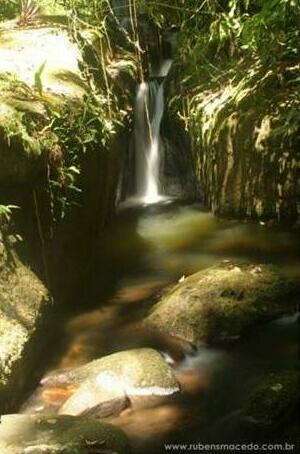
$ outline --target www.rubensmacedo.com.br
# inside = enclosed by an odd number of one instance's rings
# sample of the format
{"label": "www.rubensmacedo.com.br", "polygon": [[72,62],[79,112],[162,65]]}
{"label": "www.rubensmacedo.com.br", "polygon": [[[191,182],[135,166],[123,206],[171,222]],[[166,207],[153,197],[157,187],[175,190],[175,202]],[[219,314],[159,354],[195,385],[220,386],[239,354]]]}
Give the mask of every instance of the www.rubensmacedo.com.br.
{"label": "www.rubensmacedo.com.br", "polygon": [[214,452],[218,451],[222,452],[255,452],[259,453],[270,452],[293,452],[295,449],[295,444],[289,443],[288,442],[282,443],[265,443],[261,444],[252,442],[250,443],[246,443],[240,444],[236,443],[224,444],[205,444],[201,443],[185,444],[164,444],[165,452]]}

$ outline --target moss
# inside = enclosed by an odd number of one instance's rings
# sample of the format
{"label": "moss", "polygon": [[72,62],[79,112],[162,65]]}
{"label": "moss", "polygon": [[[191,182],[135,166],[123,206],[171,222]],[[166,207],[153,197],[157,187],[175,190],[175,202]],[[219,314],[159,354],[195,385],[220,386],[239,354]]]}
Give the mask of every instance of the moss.
{"label": "moss", "polygon": [[273,427],[288,421],[295,411],[300,401],[300,393],[299,389],[300,377],[300,372],[291,370],[282,372],[274,373],[266,377],[262,382],[257,385],[248,398],[245,408],[245,414],[258,424],[273,426]]}
{"label": "moss", "polygon": [[208,268],[188,277],[183,283],[179,284],[156,305],[145,322],[171,335],[177,336],[194,343],[205,342],[212,342],[229,339],[238,338],[254,324],[268,320],[293,309],[292,298],[299,290],[298,285],[282,276],[276,267],[265,265],[254,265],[242,263],[233,263],[229,262]]}
{"label": "moss", "polygon": [[[118,388],[122,389],[129,395],[147,395],[151,394],[164,395],[171,394],[179,390],[178,383],[171,369],[159,352],[149,348],[141,348],[116,353],[91,362],[77,369],[61,374],[50,376],[46,383],[52,385],[74,383],[83,383],[88,379],[98,377],[102,374],[107,375],[112,375],[112,382],[117,384]],[[101,384],[99,380],[98,384],[99,390]]]}
{"label": "moss", "polygon": [[[186,63],[178,61],[173,74],[169,96],[169,104],[174,117],[183,119],[185,128],[191,140],[194,168],[206,203],[216,213],[229,217],[268,219],[293,223],[297,218],[297,167],[298,157],[295,151],[299,141],[299,119],[296,113],[299,109],[300,99],[294,86],[283,82],[284,78],[296,73],[298,66],[269,67],[247,62],[232,59],[225,68],[220,67],[220,72],[217,78],[208,81],[203,72],[199,72],[199,66],[197,61]],[[176,90],[178,84],[183,85],[184,96],[178,96]]]}
{"label": "moss", "polygon": [[25,448],[34,454],[45,452],[61,454],[89,454],[92,445],[94,450],[105,450],[119,454],[129,454],[130,450],[129,444],[126,436],[121,430],[108,424],[95,420],[66,416],[50,417],[44,416],[11,415],[2,417],[2,423],[0,427],[0,440],[1,454],[19,454],[23,453]]}

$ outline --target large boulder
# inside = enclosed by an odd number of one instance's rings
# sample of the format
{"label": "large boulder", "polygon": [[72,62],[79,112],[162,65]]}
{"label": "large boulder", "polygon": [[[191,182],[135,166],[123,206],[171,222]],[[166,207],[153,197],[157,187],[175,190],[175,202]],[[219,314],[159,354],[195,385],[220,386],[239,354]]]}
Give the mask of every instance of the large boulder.
{"label": "large boulder", "polygon": [[96,414],[103,417],[120,411],[128,405],[131,396],[166,396],[179,391],[179,385],[170,367],[163,358],[156,350],[148,348],[141,348],[115,353],[68,372],[50,376],[42,384],[49,386],[58,386],[74,384],[80,384],[79,388],[64,404],[58,413],[63,414],[78,415],[87,414]]}
{"label": "large boulder", "polygon": [[293,309],[294,296],[299,292],[299,286],[294,282],[283,276],[275,266],[267,265],[253,265],[245,263],[236,263],[225,261],[220,264],[201,271],[190,276],[176,286],[155,305],[146,320],[146,324],[156,328],[164,332],[196,344],[203,342],[211,342],[238,337],[254,324],[274,318]]}
{"label": "large boulder", "polygon": [[16,406],[30,376],[33,381],[32,369],[38,356],[39,350],[42,346],[39,336],[42,332],[42,319],[50,307],[50,300],[47,290],[37,277],[29,268],[22,264],[14,252],[7,248],[0,231],[0,413]]}
{"label": "large boulder", "polygon": [[79,68],[80,52],[78,45],[72,41],[66,30],[58,27],[40,26],[23,29],[5,26],[0,24],[0,182],[26,182],[41,171],[45,166],[45,156],[55,144],[55,139],[45,127],[50,122],[49,111],[56,110],[56,104],[63,105],[69,102],[81,102],[85,93],[85,85],[81,77]]}
{"label": "large boulder", "polygon": [[[23,82],[29,87],[34,88],[41,92],[59,94],[71,97],[82,97],[85,92],[84,85],[80,75],[79,62],[81,58],[80,51],[77,43],[73,41],[68,33],[61,27],[44,25],[35,27],[15,28],[8,28],[3,25],[0,28],[0,73],[13,73],[17,79]],[[41,87],[38,86],[38,78],[39,76]]]}
{"label": "large boulder", "polygon": [[77,418],[69,416],[49,417],[45,416],[11,415],[7,415],[1,417],[0,432],[0,450],[1,454],[88,454],[92,452],[103,454],[107,453],[116,454],[126,454],[130,453],[130,448],[126,437],[121,430],[108,424],[91,419]]}

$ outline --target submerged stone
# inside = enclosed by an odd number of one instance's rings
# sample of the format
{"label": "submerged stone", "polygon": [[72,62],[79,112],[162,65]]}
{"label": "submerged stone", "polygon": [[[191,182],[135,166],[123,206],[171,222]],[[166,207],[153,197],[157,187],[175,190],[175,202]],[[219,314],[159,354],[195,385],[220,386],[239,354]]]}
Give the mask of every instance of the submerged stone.
{"label": "submerged stone", "polygon": [[66,416],[46,417],[23,415],[7,415],[1,417],[0,432],[0,450],[1,454],[88,454],[92,452],[102,453],[129,454],[130,450],[128,441],[124,433],[116,427],[96,420]]}
{"label": "submerged stone", "polygon": [[[128,405],[128,397],[133,396],[163,396],[172,394],[179,391],[179,385],[175,377],[171,368],[157,351],[149,348],[142,348],[116,353],[92,362],[74,371],[72,376],[69,375],[68,378],[81,383],[79,388],[65,403],[60,410],[60,414],[95,414],[105,416],[119,412]],[[54,376],[52,383],[58,383]]]}
{"label": "submerged stone", "polygon": [[239,337],[254,324],[266,321],[293,310],[293,299],[299,292],[299,285],[282,275],[275,266],[267,265],[253,265],[246,263],[236,263],[225,261],[220,264],[201,271],[190,276],[173,288],[152,310],[146,320],[146,324],[156,328],[161,331],[193,343],[210,342],[234,339]]}

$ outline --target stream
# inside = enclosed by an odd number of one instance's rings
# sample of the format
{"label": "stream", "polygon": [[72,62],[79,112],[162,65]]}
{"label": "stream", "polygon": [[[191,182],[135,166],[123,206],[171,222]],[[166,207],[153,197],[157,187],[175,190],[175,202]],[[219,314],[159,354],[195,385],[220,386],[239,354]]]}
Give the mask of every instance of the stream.
{"label": "stream", "polygon": [[[263,326],[258,326],[246,337],[230,343],[209,347],[204,345],[195,350],[192,346],[144,329],[141,322],[151,306],[156,302],[167,287],[192,273],[224,260],[236,259],[249,260],[253,263],[276,263],[288,275],[296,275],[299,269],[299,241],[295,232],[286,231],[269,225],[219,220],[197,205],[186,206],[171,201],[154,205],[120,209],[99,242],[98,264],[95,265],[92,298],[86,310],[84,301],[80,313],[69,315],[64,323],[63,336],[57,342],[54,355],[43,378],[53,371],[76,367],[96,358],[115,352],[137,347],[152,347],[162,352],[174,369],[182,388],[182,392],[173,396],[142,399],[136,398],[129,409],[124,410],[119,416],[106,419],[121,427],[129,436],[135,454],[158,454],[164,451],[164,442],[216,442],[228,437],[228,421],[234,419],[249,391],[258,378],[268,373],[297,367],[298,355],[298,315],[288,315]],[[20,413],[37,414],[55,414],[64,400],[72,393],[72,389],[54,388],[39,386],[21,407]],[[101,295],[101,285],[96,278],[99,273],[110,283],[111,291],[109,297]]]}

